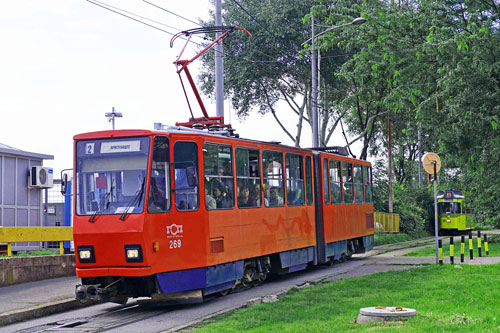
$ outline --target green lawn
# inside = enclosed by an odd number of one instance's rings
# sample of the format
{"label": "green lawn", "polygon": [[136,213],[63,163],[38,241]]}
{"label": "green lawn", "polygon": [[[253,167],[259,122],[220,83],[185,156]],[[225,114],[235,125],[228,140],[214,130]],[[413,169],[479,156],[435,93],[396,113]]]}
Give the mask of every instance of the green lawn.
{"label": "green lawn", "polygon": [[407,234],[401,233],[375,233],[374,236],[374,245],[376,246],[390,244],[408,241],[414,239],[414,238]]}
{"label": "green lawn", "polygon": [[[424,267],[403,271],[382,272],[362,277],[338,280],[299,290],[294,289],[277,303],[262,304],[223,315],[197,328],[204,332],[237,332],[241,331],[260,332],[342,332],[347,331],[364,332],[369,331],[382,332],[455,332],[459,331],[478,332],[500,331],[500,265],[476,266],[464,265],[460,267],[430,265]],[[353,324],[361,307],[380,306],[400,306],[417,309],[417,316],[406,321],[402,321],[361,325]]]}
{"label": "green lawn", "polygon": [[[38,250],[34,251],[18,252],[17,254],[13,254],[13,257],[21,257],[34,256],[53,255],[59,255],[59,250],[55,251],[47,250]],[[5,253],[1,253],[3,254],[0,254],[0,257],[7,257],[9,256]]]}
{"label": "green lawn", "polygon": [[[419,249],[405,254],[405,256],[418,257],[435,256],[435,248],[434,244],[431,246],[423,249]],[[500,243],[488,243],[489,252],[489,256],[500,256]],[[454,249],[454,257],[460,257],[461,251],[461,243],[455,240]],[[449,244],[443,244],[442,248],[443,250],[443,257],[450,257],[450,249]],[[478,257],[477,239],[473,239],[473,253],[474,257]],[[470,257],[469,256],[469,243],[467,238],[465,244],[465,248],[464,253],[466,258]],[[482,242],[482,256],[486,256],[485,246]]]}

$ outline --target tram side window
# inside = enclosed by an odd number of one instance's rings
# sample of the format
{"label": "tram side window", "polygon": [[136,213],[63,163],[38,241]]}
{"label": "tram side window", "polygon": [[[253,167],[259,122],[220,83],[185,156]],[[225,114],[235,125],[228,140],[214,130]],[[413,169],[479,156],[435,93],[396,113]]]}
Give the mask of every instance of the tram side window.
{"label": "tram side window", "polygon": [[244,208],[261,207],[262,201],[260,174],[260,164],[259,151],[255,149],[237,148],[236,153],[237,190],[238,204],[238,208]]}
{"label": "tram side window", "polygon": [[195,142],[176,142],[174,145],[174,178],[176,207],[178,211],[190,211],[198,209],[199,205],[198,159],[197,146]]}
{"label": "tram side window", "polygon": [[348,204],[349,203],[353,203],[353,189],[352,168],[352,163],[348,162],[342,162],[342,169],[343,167],[342,174],[344,199],[344,203]]}
{"label": "tram side window", "polygon": [[265,190],[264,195],[266,207],[270,207],[283,206],[284,204],[283,166],[283,156],[281,152],[273,151],[263,151],[262,155],[263,165],[263,171]]}
{"label": "tram side window", "polygon": [[285,163],[286,168],[287,190],[287,201],[289,206],[300,206],[304,205],[305,201],[304,194],[304,183],[303,162],[303,158],[301,155],[291,154],[286,154]]}
{"label": "tram side window", "polygon": [[149,195],[148,202],[148,213],[167,212],[170,208],[170,179],[169,147],[168,138],[161,136],[154,137],[150,181]]}
{"label": "tram side window", "polygon": [[365,198],[365,202],[368,203],[372,203],[373,201],[373,191],[372,178],[371,167],[367,166],[364,166],[364,178]]}
{"label": "tram side window", "polygon": [[363,185],[362,166],[355,163],[354,168],[354,183],[355,191],[354,189],[355,199],[355,203],[363,203]]}
{"label": "tram side window", "polygon": [[330,180],[331,202],[333,204],[338,204],[342,203],[342,195],[341,172],[341,165],[340,167],[341,162],[337,160],[329,160],[330,174]]}
{"label": "tram side window", "polygon": [[220,209],[229,209],[234,207],[234,185],[232,157],[232,147],[228,145],[206,143],[204,146],[204,163],[205,185],[204,194],[205,192],[205,203],[207,210]]}
{"label": "tram side window", "polygon": [[325,204],[329,204],[330,203],[330,199],[329,182],[329,174],[328,161],[325,157],[325,159],[323,159],[323,178],[324,196],[324,200]]}
{"label": "tram side window", "polygon": [[312,174],[312,161],[310,156],[306,156],[306,167],[305,165],[306,173],[306,187],[307,205],[312,205],[313,203],[313,192],[312,181],[313,183]]}

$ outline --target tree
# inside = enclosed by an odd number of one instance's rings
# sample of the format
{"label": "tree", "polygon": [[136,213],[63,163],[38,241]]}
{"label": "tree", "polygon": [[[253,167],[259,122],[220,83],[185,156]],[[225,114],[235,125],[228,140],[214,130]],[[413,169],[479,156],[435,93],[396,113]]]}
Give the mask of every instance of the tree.
{"label": "tree", "polygon": [[[318,1],[291,1],[281,0],[267,1],[251,0],[237,1],[224,1],[224,25],[242,26],[253,34],[252,38],[234,33],[224,41],[224,77],[226,93],[230,97],[239,117],[246,118],[255,108],[262,114],[271,113],[282,129],[295,145],[299,147],[304,123],[311,125],[311,67],[309,54],[303,51],[301,44],[311,36],[310,24],[305,24],[302,19]],[[322,95],[328,98],[322,107],[321,128],[323,146],[327,143],[343,111],[332,107],[333,101],[343,94],[342,89],[335,85],[336,77],[322,78]],[[214,88],[213,54],[208,54],[203,58],[204,68],[200,77],[204,93],[213,96]],[[275,112],[279,102],[287,106],[297,120],[297,127],[295,131],[286,127]],[[327,72],[331,73],[336,68],[340,68],[343,59],[332,57],[322,63],[322,73]],[[324,54],[327,58],[333,51]],[[206,25],[213,25],[209,21]]]}

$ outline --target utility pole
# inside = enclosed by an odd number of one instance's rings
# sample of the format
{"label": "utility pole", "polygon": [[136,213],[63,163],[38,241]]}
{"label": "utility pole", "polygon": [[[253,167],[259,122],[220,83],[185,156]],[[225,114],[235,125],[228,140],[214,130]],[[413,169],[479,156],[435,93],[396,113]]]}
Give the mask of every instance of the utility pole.
{"label": "utility pole", "polygon": [[[222,40],[216,45],[215,52],[215,70],[216,92],[216,117],[224,117],[224,78],[223,71],[224,73],[223,60],[223,51]],[[216,0],[215,3],[216,8],[215,9],[216,26],[222,26],[222,0]],[[219,31],[216,35],[217,39],[221,34]]]}
{"label": "utility pole", "polygon": [[419,188],[422,188],[423,186],[422,171],[422,148],[421,131],[419,127],[417,136],[418,140],[417,147],[418,145],[418,159],[419,163],[418,168]]}
{"label": "utility pole", "polygon": [[318,126],[318,121],[317,98],[317,67],[315,49],[315,33],[314,16],[311,16],[312,39],[311,46],[312,85],[312,93],[311,91],[312,103],[311,113],[312,119],[312,136],[313,136],[312,140],[313,148],[319,147]]}
{"label": "utility pole", "polygon": [[388,114],[388,188],[389,186],[388,192],[389,190],[388,207],[389,213],[393,213],[393,190],[392,177],[393,179],[392,170],[392,147],[391,118],[391,111],[389,111]]}
{"label": "utility pole", "polygon": [[[312,104],[311,108],[312,128],[312,143],[313,147],[319,147],[319,131],[318,127],[319,122],[318,117],[318,72],[317,59],[315,49],[315,38],[320,36],[335,29],[336,29],[351,25],[357,25],[365,23],[366,19],[359,17],[348,23],[330,27],[316,35],[315,34],[315,30],[314,17],[315,16],[311,15],[311,23],[312,37],[301,44],[302,45],[311,42],[311,59],[312,81],[312,90],[311,94]],[[318,49],[318,58],[320,57],[320,53]]]}

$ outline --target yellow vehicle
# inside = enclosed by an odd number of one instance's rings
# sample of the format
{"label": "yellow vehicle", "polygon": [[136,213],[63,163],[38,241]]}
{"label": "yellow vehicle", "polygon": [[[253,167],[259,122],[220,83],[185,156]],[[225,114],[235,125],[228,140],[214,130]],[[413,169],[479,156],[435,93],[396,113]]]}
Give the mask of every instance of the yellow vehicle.
{"label": "yellow vehicle", "polygon": [[465,196],[460,192],[451,190],[446,192],[439,192],[437,197],[438,207],[438,211],[439,233],[443,235],[449,235],[465,233],[472,229],[472,218],[466,214],[472,210],[466,209]]}

